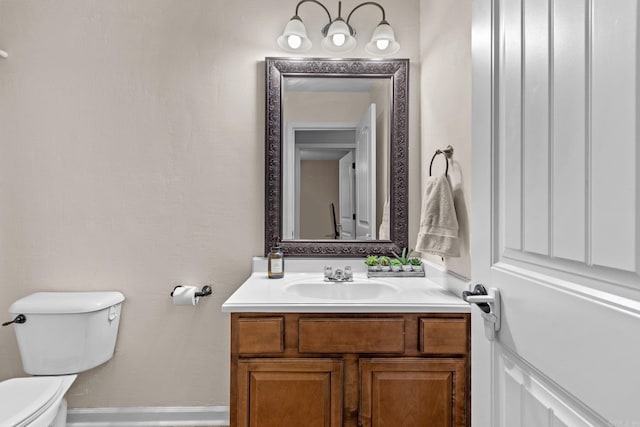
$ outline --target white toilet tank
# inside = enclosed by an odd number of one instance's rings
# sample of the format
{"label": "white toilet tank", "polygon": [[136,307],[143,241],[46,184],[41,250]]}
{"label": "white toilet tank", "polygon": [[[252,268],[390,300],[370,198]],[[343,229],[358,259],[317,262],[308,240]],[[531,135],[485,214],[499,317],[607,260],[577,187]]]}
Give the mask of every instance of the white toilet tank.
{"label": "white toilet tank", "polygon": [[14,325],[24,371],[32,375],[57,375],[77,373],[96,367],[112,358],[114,351],[118,330],[122,303],[125,298],[121,292],[38,292],[25,297],[13,303],[8,310],[13,315],[23,314],[27,318],[24,323]]}

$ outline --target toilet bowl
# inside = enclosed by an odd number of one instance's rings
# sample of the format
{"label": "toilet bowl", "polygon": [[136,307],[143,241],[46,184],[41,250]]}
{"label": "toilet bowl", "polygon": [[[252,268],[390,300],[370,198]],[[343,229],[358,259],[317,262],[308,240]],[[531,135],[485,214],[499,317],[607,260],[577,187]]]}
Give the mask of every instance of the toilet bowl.
{"label": "toilet bowl", "polygon": [[0,421],[2,426],[21,427],[64,427],[66,423],[66,403],[64,395],[77,376],[72,374],[65,376],[51,376],[14,378],[0,382]]}
{"label": "toilet bowl", "polygon": [[24,371],[29,374],[38,376],[14,378],[0,382],[0,427],[65,427],[67,407],[64,397],[79,373],[91,369],[110,360],[114,355],[122,303],[125,297],[119,292],[40,292],[28,296],[13,303],[8,311],[12,314],[25,316],[26,322],[13,324],[18,343]]}

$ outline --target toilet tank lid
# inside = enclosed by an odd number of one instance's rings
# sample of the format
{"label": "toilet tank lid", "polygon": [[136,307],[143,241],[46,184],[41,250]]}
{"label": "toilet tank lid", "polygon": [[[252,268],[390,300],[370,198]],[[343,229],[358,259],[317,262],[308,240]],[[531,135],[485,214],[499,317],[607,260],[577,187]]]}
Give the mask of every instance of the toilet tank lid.
{"label": "toilet tank lid", "polygon": [[85,313],[98,311],[123,302],[125,298],[123,294],[119,292],[90,292],[40,292],[29,295],[18,300],[10,306],[9,311],[12,314],[68,314]]}

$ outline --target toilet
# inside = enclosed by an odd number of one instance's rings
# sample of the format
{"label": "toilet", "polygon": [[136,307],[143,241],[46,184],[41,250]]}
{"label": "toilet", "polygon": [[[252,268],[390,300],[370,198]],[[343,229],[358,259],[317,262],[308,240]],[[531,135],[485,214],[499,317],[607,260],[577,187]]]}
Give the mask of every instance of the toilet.
{"label": "toilet", "polygon": [[22,298],[11,305],[8,311],[14,316],[23,315],[26,319],[23,323],[13,322],[24,371],[33,376],[10,379],[0,382],[0,427],[66,427],[67,404],[64,396],[76,378],[77,374],[103,364],[113,357],[118,331],[122,303],[125,298],[121,292],[38,292]]}

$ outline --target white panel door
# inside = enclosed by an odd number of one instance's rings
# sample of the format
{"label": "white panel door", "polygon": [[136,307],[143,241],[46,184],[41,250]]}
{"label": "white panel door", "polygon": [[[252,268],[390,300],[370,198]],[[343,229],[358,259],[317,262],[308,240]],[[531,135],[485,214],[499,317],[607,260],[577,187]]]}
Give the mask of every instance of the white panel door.
{"label": "white panel door", "polygon": [[640,199],[638,122],[640,115],[638,29],[640,10],[637,0],[473,0],[472,54],[473,58],[473,95],[472,282],[499,289],[502,299],[501,328],[492,342],[484,337],[484,322],[475,306],[472,310],[472,427],[640,426]]}
{"label": "white panel door", "polygon": [[376,104],[371,104],[361,119],[356,128],[356,240],[376,240],[376,234],[376,142]]}
{"label": "white panel door", "polygon": [[339,231],[341,240],[355,240],[355,223],[354,218],[355,214],[354,203],[354,187],[355,183],[354,176],[354,157],[353,152],[350,152],[339,159]]}

